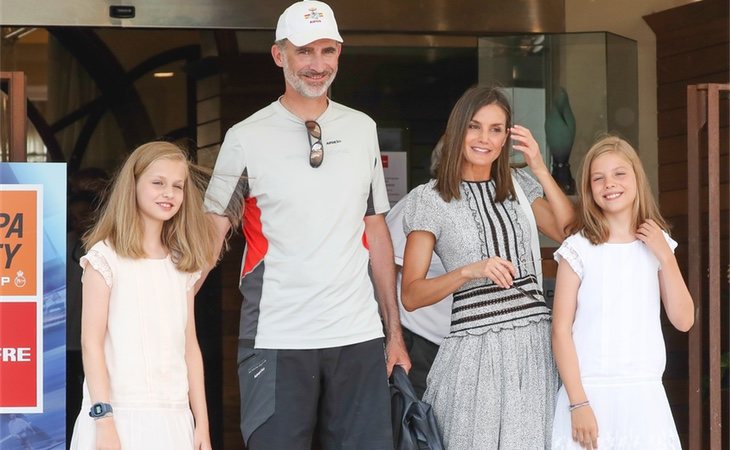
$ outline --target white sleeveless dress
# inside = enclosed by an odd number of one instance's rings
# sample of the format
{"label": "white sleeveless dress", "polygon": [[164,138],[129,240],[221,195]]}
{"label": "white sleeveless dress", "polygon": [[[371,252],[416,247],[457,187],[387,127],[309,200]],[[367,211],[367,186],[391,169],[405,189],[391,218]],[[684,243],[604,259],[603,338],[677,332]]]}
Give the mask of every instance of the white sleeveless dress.
{"label": "white sleeveless dress", "polygon": [[[583,385],[597,420],[599,431],[598,448],[602,450],[642,450],[681,449],[679,439],[662,382],[666,359],[666,353],[660,322],[659,262],[646,245],[638,240],[629,243],[593,245],[581,235],[577,234],[566,239],[555,254],[556,261],[564,259],[581,279],[577,300],[577,308],[572,331]],[[564,386],[558,392],[552,435],[552,449],[582,449],[572,438],[571,417],[568,398]],[[665,234],[665,238],[673,251],[678,244]]]}
{"label": "white sleeveless dress", "polygon": [[[105,347],[105,355],[111,390],[111,401],[114,411],[113,417],[123,450],[169,449],[173,450],[192,449],[194,425],[188,398],[187,366],[185,360],[185,332],[187,321],[187,294],[201,274],[180,272],[169,257],[162,259],[131,259],[120,257],[108,246],[100,241],[81,260],[81,266],[86,268],[88,263],[101,273],[111,290]],[[74,428],[70,450],[95,450],[96,429],[94,421],[88,414],[91,403],[87,386],[85,381],[83,403]]]}

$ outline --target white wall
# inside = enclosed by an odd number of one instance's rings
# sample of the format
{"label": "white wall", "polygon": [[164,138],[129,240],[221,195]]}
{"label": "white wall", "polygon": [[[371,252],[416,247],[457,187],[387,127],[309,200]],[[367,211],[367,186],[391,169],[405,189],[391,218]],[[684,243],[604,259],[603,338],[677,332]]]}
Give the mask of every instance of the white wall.
{"label": "white wall", "polygon": [[657,174],[658,170],[657,145],[657,108],[656,45],[655,35],[642,17],[646,15],[694,2],[690,0],[565,0],[566,24],[566,32],[605,31],[621,35],[637,41],[638,53],[639,129],[638,151],[644,164],[655,193],[658,185]]}

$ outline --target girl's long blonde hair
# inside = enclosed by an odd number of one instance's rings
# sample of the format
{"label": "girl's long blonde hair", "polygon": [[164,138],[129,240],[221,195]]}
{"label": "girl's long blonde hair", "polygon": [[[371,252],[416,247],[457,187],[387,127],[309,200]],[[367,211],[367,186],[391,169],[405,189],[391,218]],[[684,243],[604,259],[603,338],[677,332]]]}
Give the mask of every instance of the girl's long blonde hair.
{"label": "girl's long blonde hair", "polygon": [[184,197],[179,211],[163,224],[161,239],[163,244],[168,250],[178,270],[185,272],[194,272],[213,265],[216,230],[211,220],[203,210],[203,203],[206,181],[202,171],[189,161],[185,151],[176,145],[168,142],[154,141],[143,145],[134,150],[129,156],[116,176],[108,194],[108,198],[101,210],[95,226],[84,235],[83,240],[86,252],[97,242],[106,241],[120,256],[135,259],[147,257],[142,246],[143,224],[139,214],[136,196],[136,187],[138,179],[153,162],[163,159],[185,162],[186,168],[186,179],[184,185]]}
{"label": "girl's long blonde hair", "polygon": [[579,185],[579,210],[574,223],[570,228],[571,232],[579,232],[595,245],[607,242],[610,232],[608,223],[602,211],[593,198],[590,173],[592,163],[599,157],[607,153],[614,153],[624,158],[631,165],[636,177],[637,194],[633,206],[633,228],[635,229],[648,219],[652,219],[665,231],[669,232],[669,226],[662,216],[651,192],[649,182],[640,159],[632,146],[626,141],[616,136],[606,135],[598,140],[589,150],[584,158]]}

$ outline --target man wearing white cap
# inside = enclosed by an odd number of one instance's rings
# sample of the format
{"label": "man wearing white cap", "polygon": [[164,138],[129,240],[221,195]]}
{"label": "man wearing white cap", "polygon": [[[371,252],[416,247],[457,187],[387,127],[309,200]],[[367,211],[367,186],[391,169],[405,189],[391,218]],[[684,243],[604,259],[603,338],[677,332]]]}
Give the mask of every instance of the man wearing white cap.
{"label": "man wearing white cap", "polygon": [[[249,450],[270,449],[309,450],[315,436],[322,449],[393,449],[387,377],[395,364],[411,367],[402,339],[395,296],[395,276],[392,243],[383,214],[389,209],[374,121],[364,114],[329,100],[326,93],[337,72],[342,40],[331,7],[317,0],[292,4],[279,18],[272,55],[285,76],[285,92],[279,99],[231,128],[224,139],[206,197],[206,208],[219,226],[221,243],[231,224],[224,215],[238,188],[244,191],[243,233],[246,241],[239,288],[244,298],[241,312],[238,359],[242,409],[241,430]],[[367,269],[370,261],[377,299]]]}

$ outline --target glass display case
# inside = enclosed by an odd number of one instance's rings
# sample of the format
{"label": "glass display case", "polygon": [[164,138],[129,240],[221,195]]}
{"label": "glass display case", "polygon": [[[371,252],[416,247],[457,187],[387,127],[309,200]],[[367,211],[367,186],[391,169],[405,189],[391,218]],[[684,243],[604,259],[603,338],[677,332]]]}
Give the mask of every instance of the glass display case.
{"label": "glass display case", "polygon": [[496,36],[479,38],[478,47],[479,84],[496,84],[503,87],[512,99],[515,123],[522,123],[532,129],[557,180],[569,192],[584,154],[599,135],[606,133],[616,133],[637,146],[639,125],[638,108],[637,45],[635,41],[610,33],[597,32],[591,33],[545,34]]}

